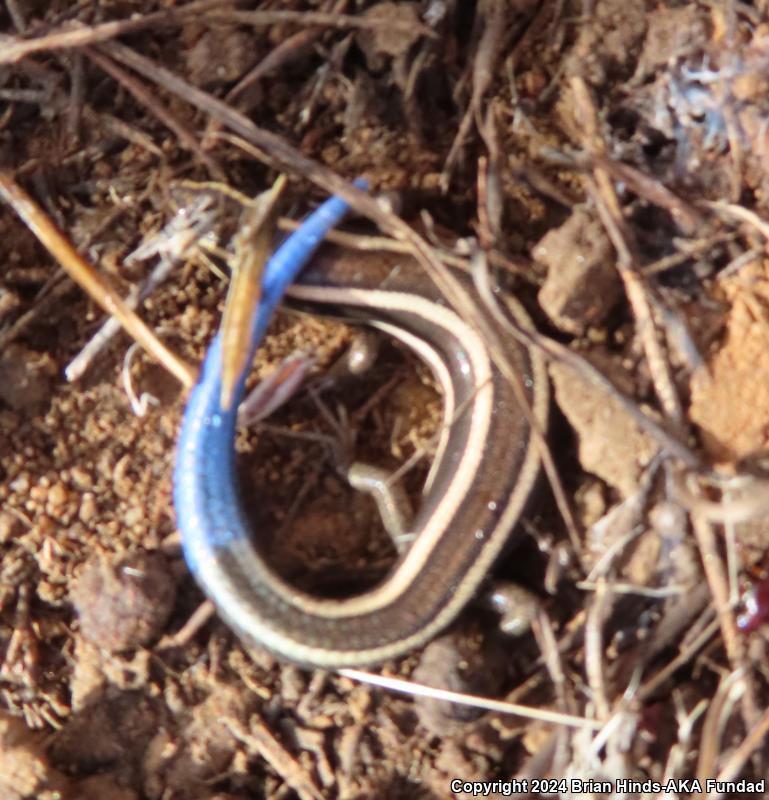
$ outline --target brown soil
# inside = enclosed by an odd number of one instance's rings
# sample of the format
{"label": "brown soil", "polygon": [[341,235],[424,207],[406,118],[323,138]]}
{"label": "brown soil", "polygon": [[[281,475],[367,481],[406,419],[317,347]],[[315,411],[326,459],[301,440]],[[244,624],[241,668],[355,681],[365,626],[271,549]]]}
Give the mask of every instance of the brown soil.
{"label": "brown soil", "polygon": [[[519,780],[520,796],[534,795],[537,778],[565,797],[569,778],[611,782],[573,796],[652,796],[650,784],[624,795],[617,780],[759,779],[766,775],[769,687],[763,619],[769,599],[764,451],[769,443],[769,99],[769,7],[764,0],[741,4],[622,2],[388,2],[180,3],[143,0],[78,4],[9,0],[0,9],[0,166],[30,193],[76,248],[124,295],[158,262],[126,258],[205,192],[215,205],[208,245],[191,247],[139,312],[164,343],[189,364],[198,364],[220,320],[227,284],[226,251],[241,217],[236,193],[253,198],[283,171],[291,178],[280,208],[295,220],[321,198],[326,179],[266,145],[256,155],[187,95],[128,65],[126,50],[238,110],[309,159],[394,196],[401,216],[447,248],[459,237],[476,237],[502,287],[526,303],[549,350],[556,408],[548,439],[567,514],[544,478],[512,557],[500,563],[495,577],[527,586],[515,598],[533,627],[515,639],[498,635],[483,609],[469,608],[449,634],[383,672],[599,721],[583,730],[499,713],[460,713],[329,674],[308,672],[243,646],[219,619],[184,628],[203,599],[180,557],[170,489],[174,450],[185,393],[173,376],[140,352],[123,368],[131,339],[122,331],[94,356],[82,377],[67,383],[63,371],[105,320],[99,306],[71,281],[10,205],[0,205],[0,475],[0,798],[21,799],[448,798],[453,782]],[[276,567],[297,582],[331,591],[380,576],[394,557],[372,503],[344,485],[327,442],[335,431],[305,391],[264,424],[240,435],[241,473],[255,527],[276,532],[268,545]],[[339,378],[322,396],[333,415],[342,405],[357,428],[358,458],[394,467],[431,445],[441,404],[426,368],[388,342],[365,378]],[[338,323],[280,312],[256,361],[254,382],[296,349],[314,352],[320,377],[343,352],[353,333]],[[123,383],[126,371],[136,393],[155,397],[143,417],[133,411]],[[404,480],[416,502],[425,472],[423,463]],[[265,20],[244,12],[279,10],[297,15]],[[357,233],[378,233],[356,220]]]}

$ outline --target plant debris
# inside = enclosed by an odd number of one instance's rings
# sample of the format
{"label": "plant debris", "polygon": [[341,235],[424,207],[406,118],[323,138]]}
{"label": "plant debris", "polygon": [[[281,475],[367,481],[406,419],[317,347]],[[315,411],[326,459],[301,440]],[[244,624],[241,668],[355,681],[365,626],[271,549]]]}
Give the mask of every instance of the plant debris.
{"label": "plant debris", "polygon": [[[0,232],[5,244],[0,293],[0,795],[13,800],[324,798],[450,798],[480,780],[528,797],[545,777],[552,794],[612,797],[766,794],[769,724],[768,631],[769,229],[769,5],[755,4],[457,0],[230,2],[37,3],[8,0],[0,10]],[[488,603],[471,603],[457,627],[418,653],[382,667],[380,677],[464,687],[519,706],[447,716],[445,699],[412,700],[334,673],[307,672],[242,643],[209,611],[179,555],[171,488],[174,446],[187,389],[221,317],[242,208],[284,173],[284,230],[326,194],[342,194],[359,215],[336,242],[408,253],[439,284],[449,303],[484,333],[489,311],[459,289],[446,265],[488,274],[489,296],[512,291],[531,312],[537,331],[516,333],[547,356],[559,414],[544,436],[546,472],[513,548],[489,577],[522,585],[533,608],[515,640],[499,634]],[[395,558],[370,499],[351,492],[334,464],[335,413],[352,426],[357,458],[395,469],[405,463],[404,488],[417,506],[441,418],[434,380],[423,365],[388,342],[365,376],[339,378],[336,367],[353,333],[341,323],[279,312],[253,366],[253,382],[297,351],[314,356],[313,388],[238,437],[239,471],[264,551],[290,580],[328,595],[372,585]],[[347,182],[360,175],[394,202],[386,206]],[[123,384],[154,398],[136,417]]]}

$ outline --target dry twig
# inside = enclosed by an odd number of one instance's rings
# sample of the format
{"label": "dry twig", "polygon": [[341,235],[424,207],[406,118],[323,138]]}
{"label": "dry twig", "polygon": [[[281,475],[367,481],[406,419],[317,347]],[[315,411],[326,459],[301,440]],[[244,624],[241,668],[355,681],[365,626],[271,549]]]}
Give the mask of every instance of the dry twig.
{"label": "dry twig", "polygon": [[196,371],[168,349],[132,310],[102,276],[82,257],[37,204],[14,180],[8,173],[0,172],[0,196],[11,206],[70,276],[76,282],[109,314],[117,318],[129,334],[139,343],[189,390],[195,382]]}
{"label": "dry twig", "polygon": [[692,525],[700,552],[706,577],[712,596],[728,660],[733,671],[739,673],[744,684],[744,691],[742,695],[742,710],[746,728],[750,729],[758,724],[760,717],[756,689],[748,661],[745,643],[739,632],[731,605],[727,574],[717,544],[713,526],[695,513],[692,517]]}
{"label": "dry twig", "polygon": [[163,104],[151,92],[141,81],[118,66],[113,60],[106,58],[97,51],[90,47],[85,47],[84,51],[90,59],[122,86],[139,102],[143,105],[176,135],[180,144],[192,152],[206,167],[210,173],[216,180],[224,182],[226,178],[224,171],[213,157],[205,151],[195,135]]}
{"label": "dry twig", "polygon": [[[631,232],[625,223],[613,185],[605,169],[597,164],[593,168],[593,179],[586,181],[588,191],[596,202],[600,217],[617,252],[616,266],[635,317],[637,331],[643,345],[647,361],[657,395],[667,416],[678,426],[682,422],[683,412],[667,358],[660,345],[645,285],[637,269],[638,259],[634,256],[635,245]],[[583,145],[588,153],[603,156],[605,152],[605,146],[599,134],[597,114],[584,81],[580,78],[574,77],[571,84],[579,111],[581,128],[584,132]]]}
{"label": "dry twig", "polygon": [[10,36],[0,36],[0,64],[14,63],[36,52],[76,48],[109,40],[126,34],[170,24],[178,24],[181,19],[221,5],[220,0],[195,0],[177,9],[170,9],[141,16],[127,20],[116,20],[89,27],[78,24],[71,24],[36,38],[26,39]]}
{"label": "dry twig", "polygon": [[289,788],[294,790],[301,800],[323,800],[322,794],[303,765],[288,752],[282,744],[278,741],[262,718],[253,713],[249,719],[249,730],[237,725],[233,719],[224,719],[224,723],[236,739],[246,746],[249,752],[261,756],[277,773]]}

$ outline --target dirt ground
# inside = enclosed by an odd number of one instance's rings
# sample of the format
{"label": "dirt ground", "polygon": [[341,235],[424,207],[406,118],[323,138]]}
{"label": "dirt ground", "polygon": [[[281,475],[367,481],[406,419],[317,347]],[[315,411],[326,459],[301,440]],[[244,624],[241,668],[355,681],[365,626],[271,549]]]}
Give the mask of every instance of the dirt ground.
{"label": "dirt ground", "polygon": [[[498,712],[478,712],[389,692],[337,674],[303,670],[242,644],[216,616],[195,622],[203,599],[181,557],[171,496],[174,449],[187,389],[121,331],[74,368],[73,362],[103,323],[104,289],[85,293],[64,271],[64,244],[47,249],[18,200],[0,205],[0,693],[0,799],[241,800],[248,798],[449,798],[480,780],[493,796],[631,797],[756,796],[767,773],[769,714],[766,619],[769,596],[767,447],[769,438],[769,7],[765,1],[676,3],[560,0],[227,2],[126,0],[108,3],[7,0],[0,8],[0,195],[20,185],[81,255],[124,297],[162,262],[169,272],[138,312],[180,365],[198,366],[221,318],[242,204],[286,174],[281,225],[300,218],[345,179],[364,175],[450,264],[469,269],[469,237],[499,286],[525,303],[538,329],[535,345],[547,358],[554,399],[547,440],[552,462],[495,577],[522,586],[514,610],[531,623],[516,638],[499,632],[495,617],[473,603],[444,637],[377,672],[568,714],[572,725]],[[255,530],[274,532],[264,544],[276,568],[299,584],[334,592],[377,580],[395,558],[372,502],[349,489],[334,468],[332,417],[343,413],[356,434],[356,456],[394,469],[433,444],[442,406],[428,368],[390,341],[366,376],[328,378],[356,331],[335,322],[281,311],[256,359],[254,383],[297,349],[317,356],[312,378],[330,414],[305,390],[268,420],[238,434],[239,468]],[[395,231],[357,218],[344,226],[361,238]],[[427,470],[423,459],[403,479],[415,503]],[[748,781],[737,787],[709,787],[708,779]],[[196,235],[172,234],[181,219]]]}

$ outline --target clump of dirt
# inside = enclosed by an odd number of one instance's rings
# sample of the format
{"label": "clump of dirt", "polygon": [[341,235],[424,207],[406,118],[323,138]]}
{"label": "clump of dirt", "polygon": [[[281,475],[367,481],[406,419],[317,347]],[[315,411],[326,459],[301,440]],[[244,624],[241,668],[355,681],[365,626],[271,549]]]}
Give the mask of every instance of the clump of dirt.
{"label": "clump of dirt", "polygon": [[[237,3],[22,3],[0,7],[0,234],[6,243],[0,289],[0,789],[3,798],[194,798],[453,797],[469,781],[532,781],[545,778],[562,794],[567,777],[610,782],[601,796],[624,796],[619,780],[657,781],[670,795],[687,791],[665,780],[745,779],[747,792],[766,776],[767,464],[769,161],[768,4],[481,1],[477,2]],[[534,720],[497,711],[447,715],[446,704],[389,694],[339,674],[305,671],[240,642],[205,604],[180,555],[172,497],[173,453],[186,394],[177,381],[199,362],[218,326],[244,206],[285,171],[282,230],[336,186],[328,170],[347,179],[363,174],[446,263],[521,299],[537,324],[527,343],[547,356],[555,398],[546,469],[513,550],[495,568],[494,577],[523,584],[531,603],[515,639],[498,635],[488,596],[471,605],[447,636],[382,671],[505,699],[562,715]],[[267,422],[238,434],[239,469],[253,526],[273,566],[304,589],[338,597],[372,586],[397,558],[370,499],[353,495],[340,470],[340,429],[359,458],[400,471],[406,493],[417,506],[442,422],[435,375],[392,343],[363,377],[340,376],[338,363],[353,334],[340,323],[280,313],[257,356],[251,383],[298,349],[315,357],[310,386]],[[123,297],[154,281],[138,312],[172,354],[173,374],[136,351],[123,331],[84,351],[103,322],[104,289],[83,293],[60,268],[70,262],[68,246],[41,235],[41,220],[50,221]],[[405,248],[358,218],[347,224],[346,246]],[[40,211],[12,197],[14,184],[28,191]]]}

